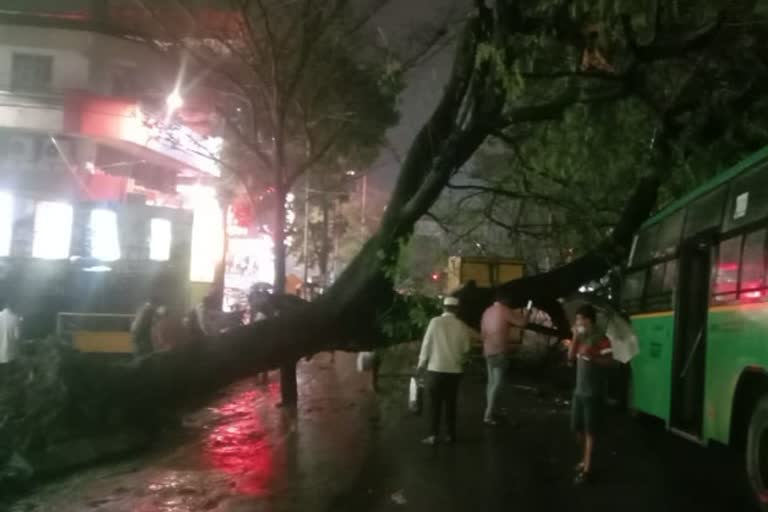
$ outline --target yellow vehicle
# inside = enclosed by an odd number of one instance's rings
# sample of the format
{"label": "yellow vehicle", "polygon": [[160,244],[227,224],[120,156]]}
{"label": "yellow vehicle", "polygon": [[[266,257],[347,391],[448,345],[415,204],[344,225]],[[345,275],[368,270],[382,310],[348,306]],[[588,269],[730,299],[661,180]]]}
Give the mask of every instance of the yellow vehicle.
{"label": "yellow vehicle", "polygon": [[524,263],[519,260],[507,258],[475,257],[454,256],[449,258],[445,281],[445,292],[449,293],[470,281],[474,281],[477,286],[487,288],[496,286],[502,283],[522,277],[524,273]]}

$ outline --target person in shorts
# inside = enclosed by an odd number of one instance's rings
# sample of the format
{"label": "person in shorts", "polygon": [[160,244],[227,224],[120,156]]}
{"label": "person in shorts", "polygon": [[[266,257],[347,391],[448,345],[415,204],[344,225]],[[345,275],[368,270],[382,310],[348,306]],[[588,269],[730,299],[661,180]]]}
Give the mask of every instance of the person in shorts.
{"label": "person in shorts", "polygon": [[573,395],[571,423],[579,443],[583,448],[583,458],[576,467],[576,483],[585,483],[591,475],[595,435],[599,429],[601,397],[599,387],[601,369],[613,365],[611,342],[597,329],[596,322],[597,313],[594,307],[588,304],[581,307],[577,312],[573,328],[573,335],[568,354],[569,363],[576,365],[576,382]]}

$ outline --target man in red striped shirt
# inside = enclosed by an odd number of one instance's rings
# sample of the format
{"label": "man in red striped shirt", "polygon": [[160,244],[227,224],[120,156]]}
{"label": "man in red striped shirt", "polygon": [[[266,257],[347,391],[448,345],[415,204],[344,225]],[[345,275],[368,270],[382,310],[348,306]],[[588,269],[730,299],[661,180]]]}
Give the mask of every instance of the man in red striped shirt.
{"label": "man in red striped shirt", "polygon": [[572,403],[572,427],[584,449],[582,461],[577,465],[576,483],[585,483],[591,475],[595,433],[598,427],[600,416],[599,412],[601,398],[599,388],[601,368],[613,365],[611,342],[596,327],[596,310],[592,305],[586,304],[577,311],[573,331],[573,336],[568,355],[569,363],[576,363],[576,382]]}

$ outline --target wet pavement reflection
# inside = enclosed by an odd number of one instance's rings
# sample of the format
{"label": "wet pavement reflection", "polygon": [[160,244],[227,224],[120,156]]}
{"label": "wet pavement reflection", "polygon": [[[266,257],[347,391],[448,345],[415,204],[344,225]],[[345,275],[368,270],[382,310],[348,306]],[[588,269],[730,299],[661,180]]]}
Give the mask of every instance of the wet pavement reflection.
{"label": "wet pavement reflection", "polygon": [[265,427],[266,420],[255,408],[266,406],[258,402],[279,400],[279,392],[274,384],[270,384],[269,388],[265,391],[249,389],[238,392],[222,405],[212,409],[220,418],[220,423],[205,436],[203,446],[204,457],[212,467],[228,475],[234,483],[236,492],[247,495],[264,496],[268,494],[275,481],[285,469],[278,466],[276,451],[283,451],[282,440],[270,435]]}
{"label": "wet pavement reflection", "polygon": [[495,429],[482,425],[483,381],[479,373],[464,377],[460,399],[459,444],[429,448],[418,443],[425,433],[425,418],[414,418],[406,409],[408,375],[383,372],[378,396],[372,393],[368,374],[356,373],[354,354],[337,354],[334,362],[327,353],[299,365],[300,406],[293,412],[277,408],[280,393],[277,384],[259,385],[255,378],[233,385],[207,407],[185,417],[183,430],[159,436],[156,450],[130,460],[104,465],[38,487],[27,496],[0,508],[12,512],[256,512],[388,512],[393,510],[448,511],[550,511],[621,512],[754,510],[737,453],[717,447],[706,449],[672,436],[654,422],[633,420],[622,414],[609,415],[600,433],[596,455],[596,482],[586,488],[573,486],[573,466],[578,458],[568,419],[567,391],[548,390],[546,382],[522,381],[508,388],[504,401],[511,421]]}
{"label": "wet pavement reflection", "polygon": [[370,432],[368,417],[374,406],[367,375],[355,372],[354,354],[337,354],[332,361],[329,354],[318,354],[312,361],[299,364],[300,405],[296,411],[277,408],[280,398],[276,371],[272,375],[268,385],[259,384],[255,378],[233,385],[208,407],[185,417],[183,439],[171,450],[160,449],[131,461],[104,465],[45,485],[10,506],[11,511],[167,512],[262,510],[318,510],[353,481],[363,463]]}

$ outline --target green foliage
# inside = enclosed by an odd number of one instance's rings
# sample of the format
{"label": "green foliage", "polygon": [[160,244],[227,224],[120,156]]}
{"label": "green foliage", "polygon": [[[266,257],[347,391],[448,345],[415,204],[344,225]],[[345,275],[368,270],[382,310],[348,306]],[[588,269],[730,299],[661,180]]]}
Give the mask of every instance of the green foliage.
{"label": "green foliage", "polygon": [[[750,23],[750,13],[726,0],[694,4],[670,0],[647,2],[621,0],[531,1],[516,2],[515,16],[541,22],[542,30],[520,30],[507,37],[503,46],[487,43],[478,50],[477,65],[491,65],[505,93],[510,126],[484,146],[474,165],[452,181],[463,189],[446,191],[433,212],[447,229],[453,251],[524,258],[533,272],[545,271],[589,250],[606,237],[624,209],[628,195],[640,177],[662,165],[665,170],[659,208],[764,144],[768,133],[768,103],[763,82],[768,79],[768,66],[763,56],[768,52],[768,32],[763,25]],[[638,61],[633,45],[648,45],[655,39],[663,45],[679,45],[686,34],[695,34],[714,25],[724,7],[730,8],[731,17],[743,16],[744,24],[725,27],[713,43],[677,54]],[[518,122],[517,113],[533,105],[545,107],[551,113],[536,122]],[[661,134],[666,153],[660,165],[654,139]],[[628,32],[624,20],[628,20],[632,30]]]}
{"label": "green foliage", "polygon": [[[326,278],[343,270],[359,251],[372,232],[371,227],[378,225],[381,199],[373,192],[366,193],[366,205],[362,201],[361,183],[356,172],[354,178],[339,171],[336,175],[310,176],[311,191],[309,199],[309,223],[308,258],[311,271],[309,276],[314,277],[315,269],[320,278]],[[294,199],[293,208],[296,217],[290,228],[290,251],[302,265],[304,261],[305,194],[300,190]]]}
{"label": "green foliage", "polygon": [[386,310],[379,313],[377,322],[385,338],[385,344],[395,344],[420,339],[424,332],[431,318],[439,314],[440,310],[440,304],[438,299],[420,295],[409,295],[397,294],[392,304]]}
{"label": "green foliage", "polygon": [[[361,8],[333,0],[306,2],[224,2],[180,0],[171,7],[159,6],[154,2],[138,0],[154,23],[145,20],[148,26],[158,25],[163,36],[143,34],[148,45],[163,41],[162,50],[187,54],[187,74],[201,77],[183,86],[206,100],[215,112],[227,143],[224,156],[226,189],[229,195],[240,193],[248,196],[259,224],[273,230],[284,219],[274,217],[286,200],[287,193],[302,182],[302,175],[311,174],[313,187],[321,191],[339,192],[344,189],[343,178],[349,170],[365,169],[375,160],[388,129],[399,121],[397,98],[404,86],[402,69],[396,58],[363,23],[375,6]],[[314,195],[311,207],[327,207],[320,204]],[[327,246],[325,242],[322,256],[327,259]]]}
{"label": "green foliage", "polygon": [[399,255],[392,277],[398,289],[413,293],[423,294],[434,297],[440,295],[444,290],[442,280],[433,280],[432,273],[440,273],[444,271],[447,265],[450,252],[431,236],[419,233],[417,228],[417,233],[410,238],[406,243],[401,243]]}

